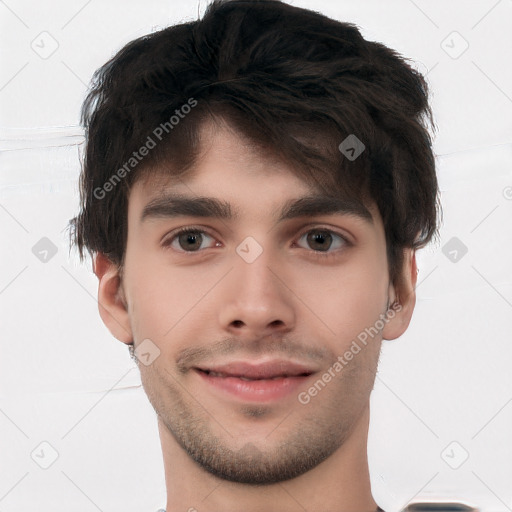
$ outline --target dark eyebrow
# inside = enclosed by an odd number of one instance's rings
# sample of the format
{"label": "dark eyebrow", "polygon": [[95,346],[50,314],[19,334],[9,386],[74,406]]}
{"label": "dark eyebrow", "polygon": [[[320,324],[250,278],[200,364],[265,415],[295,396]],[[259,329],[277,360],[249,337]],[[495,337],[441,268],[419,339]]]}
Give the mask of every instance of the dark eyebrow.
{"label": "dark eyebrow", "polygon": [[[182,216],[187,216],[233,220],[239,217],[237,209],[234,211],[229,203],[212,197],[193,197],[173,194],[169,194],[151,200],[144,208],[141,215],[141,222],[150,218],[170,218]],[[320,215],[339,214],[357,217],[373,224],[373,218],[369,210],[360,201],[353,199],[343,199],[339,197],[320,195],[302,197],[288,201],[281,210],[278,222],[299,217],[312,217]]]}
{"label": "dark eyebrow", "polygon": [[195,197],[170,194],[155,198],[148,203],[144,208],[141,215],[141,222],[149,218],[169,218],[185,216],[227,219],[227,220],[239,217],[233,211],[229,203],[215,198],[205,197]]}
{"label": "dark eyebrow", "polygon": [[365,205],[356,199],[350,199],[333,196],[319,195],[301,197],[297,199],[288,201],[283,207],[278,222],[299,217],[312,217],[322,215],[339,214],[357,217],[370,223],[374,223],[372,215]]}

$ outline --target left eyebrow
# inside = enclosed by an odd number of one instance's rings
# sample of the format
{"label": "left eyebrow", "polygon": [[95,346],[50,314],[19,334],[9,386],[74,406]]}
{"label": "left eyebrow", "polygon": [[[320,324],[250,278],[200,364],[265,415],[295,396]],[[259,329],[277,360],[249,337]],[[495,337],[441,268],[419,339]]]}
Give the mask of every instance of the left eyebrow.
{"label": "left eyebrow", "polygon": [[347,199],[334,196],[317,195],[301,197],[297,199],[288,201],[282,209],[278,222],[299,217],[312,217],[322,215],[338,214],[351,216],[359,218],[373,225],[373,219],[372,215],[365,205],[356,199]]}
{"label": "left eyebrow", "polygon": [[[188,216],[208,218],[216,218],[230,220],[239,218],[239,211],[233,209],[229,203],[216,198],[203,196],[195,197],[173,194],[168,194],[154,199],[145,206],[141,215],[141,222],[151,218],[172,218],[182,216]],[[312,217],[322,215],[339,214],[357,217],[373,225],[373,216],[363,203],[355,199],[343,199],[339,197],[320,195],[312,195],[290,200],[281,208],[277,223],[299,217]]]}

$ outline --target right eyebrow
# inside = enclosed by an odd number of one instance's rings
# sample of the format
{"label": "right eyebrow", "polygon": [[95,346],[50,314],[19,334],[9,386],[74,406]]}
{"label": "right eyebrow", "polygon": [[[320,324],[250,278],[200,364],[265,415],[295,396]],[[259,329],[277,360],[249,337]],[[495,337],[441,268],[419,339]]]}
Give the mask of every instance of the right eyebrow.
{"label": "right eyebrow", "polygon": [[144,208],[141,215],[141,222],[150,218],[170,218],[182,216],[187,216],[211,218],[217,218],[230,220],[238,217],[238,214],[233,211],[229,203],[215,198],[207,197],[192,197],[173,194],[170,194],[153,199]]}

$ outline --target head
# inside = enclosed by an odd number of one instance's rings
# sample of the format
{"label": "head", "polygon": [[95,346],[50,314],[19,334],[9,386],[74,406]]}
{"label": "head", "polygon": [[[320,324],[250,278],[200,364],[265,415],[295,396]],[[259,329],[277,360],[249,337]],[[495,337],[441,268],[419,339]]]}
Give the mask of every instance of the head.
{"label": "head", "polygon": [[[343,447],[367,410],[382,339],[395,339],[406,330],[414,310],[416,273],[414,252],[428,243],[437,232],[438,190],[429,127],[433,127],[426,82],[401,56],[380,43],[365,41],[356,26],[272,0],[248,1],[213,1],[201,20],[173,26],[129,43],[96,73],[81,114],[87,140],[80,186],[82,210],[71,222],[71,237],[82,258],[90,253],[99,282],[100,315],[115,337],[133,348],[147,395],[170,437],[205,470],[231,481],[264,484],[292,478],[313,468]],[[258,361],[302,373],[292,378],[296,391],[268,401],[230,398],[215,384],[211,389],[209,373],[241,361]]]}

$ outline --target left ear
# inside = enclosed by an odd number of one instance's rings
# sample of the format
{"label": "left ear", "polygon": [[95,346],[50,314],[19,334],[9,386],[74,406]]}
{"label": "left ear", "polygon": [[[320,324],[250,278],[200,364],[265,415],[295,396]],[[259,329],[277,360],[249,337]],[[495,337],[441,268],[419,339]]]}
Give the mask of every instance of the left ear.
{"label": "left ear", "polygon": [[[415,290],[417,279],[417,269],[415,253],[414,249],[408,248],[404,250],[404,262],[401,274],[396,285],[390,283],[389,294],[390,307],[387,313],[388,319],[382,332],[384,340],[392,340],[397,338],[405,332],[409,325],[414,309],[416,301],[416,295]],[[394,301],[398,304],[393,306]]]}

